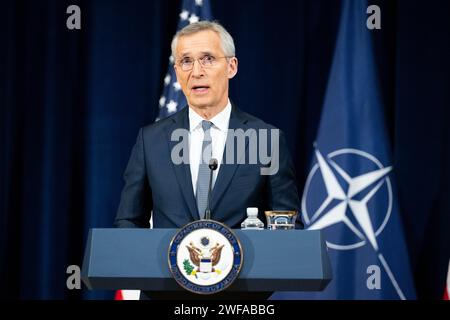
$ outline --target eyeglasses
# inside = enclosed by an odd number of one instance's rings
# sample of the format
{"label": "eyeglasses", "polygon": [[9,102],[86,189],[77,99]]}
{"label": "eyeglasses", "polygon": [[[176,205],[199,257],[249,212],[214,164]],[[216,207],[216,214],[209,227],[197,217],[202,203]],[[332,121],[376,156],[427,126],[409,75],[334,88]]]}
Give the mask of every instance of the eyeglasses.
{"label": "eyeglasses", "polygon": [[202,57],[197,59],[196,59],[189,57],[185,57],[180,60],[179,60],[178,64],[183,71],[189,71],[193,69],[194,63],[195,61],[199,61],[199,62],[202,67],[209,68],[213,67],[218,64],[217,63],[217,59],[228,58],[230,58],[226,56],[222,57],[215,57],[210,55],[206,55]]}

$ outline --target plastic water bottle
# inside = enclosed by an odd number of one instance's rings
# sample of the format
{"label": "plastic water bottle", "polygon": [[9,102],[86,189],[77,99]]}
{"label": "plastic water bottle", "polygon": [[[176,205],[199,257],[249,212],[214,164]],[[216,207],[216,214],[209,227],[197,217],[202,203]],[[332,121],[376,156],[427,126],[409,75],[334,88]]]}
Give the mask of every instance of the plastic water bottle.
{"label": "plastic water bottle", "polygon": [[247,208],[247,218],[243,221],[241,225],[241,229],[246,230],[262,230],[264,229],[264,225],[262,221],[258,218],[258,208],[254,207],[251,207]]}

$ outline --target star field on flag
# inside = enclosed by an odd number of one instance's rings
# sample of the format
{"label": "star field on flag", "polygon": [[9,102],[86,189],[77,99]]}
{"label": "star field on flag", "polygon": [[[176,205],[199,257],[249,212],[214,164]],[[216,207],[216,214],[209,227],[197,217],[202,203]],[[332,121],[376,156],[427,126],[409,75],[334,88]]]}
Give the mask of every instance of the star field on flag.
{"label": "star field on flag", "polygon": [[[159,100],[159,113],[156,121],[164,118],[178,111],[182,108],[186,106],[186,101],[180,85],[177,81],[174,69],[174,65],[175,61],[174,57],[170,56],[168,70],[164,78],[164,85],[163,92]],[[207,0],[183,0],[182,7],[179,14],[178,31],[191,23],[203,20],[210,20],[212,19],[209,1]]]}

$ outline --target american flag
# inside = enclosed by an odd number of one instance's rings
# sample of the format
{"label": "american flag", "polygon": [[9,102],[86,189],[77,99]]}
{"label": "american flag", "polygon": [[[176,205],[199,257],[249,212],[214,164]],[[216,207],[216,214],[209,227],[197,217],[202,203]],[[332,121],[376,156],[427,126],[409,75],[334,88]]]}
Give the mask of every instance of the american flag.
{"label": "american flag", "polygon": [[[176,112],[186,106],[186,100],[181,89],[180,84],[176,81],[176,77],[174,69],[174,64],[175,60],[173,56],[170,56],[168,70],[164,78],[164,87],[163,92],[159,100],[159,113],[156,121],[164,118]],[[211,20],[212,18],[210,7],[209,0],[183,0],[181,11],[179,14],[179,20],[177,30],[180,30],[189,24],[203,20]],[[115,300],[139,300],[140,294],[140,290],[117,290],[115,296]]]}
{"label": "american flag", "polygon": [[[168,70],[164,78],[164,87],[163,92],[159,100],[159,113],[156,121],[164,118],[176,112],[186,106],[186,100],[181,89],[180,85],[176,80],[175,72],[173,67],[175,60],[172,54],[169,58],[169,63]],[[189,24],[203,20],[211,20],[212,16],[211,14],[210,5],[208,0],[183,0],[181,11],[179,15],[178,30],[180,30]]]}

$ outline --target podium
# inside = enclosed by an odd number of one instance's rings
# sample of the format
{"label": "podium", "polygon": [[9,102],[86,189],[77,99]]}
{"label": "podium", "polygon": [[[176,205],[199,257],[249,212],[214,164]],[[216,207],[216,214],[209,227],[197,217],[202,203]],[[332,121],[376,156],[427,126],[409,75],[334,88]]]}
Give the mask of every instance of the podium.
{"label": "podium", "polygon": [[[290,230],[286,231],[262,230],[232,230],[241,242],[243,253],[243,265],[238,277],[235,281],[226,291],[243,291],[247,292],[270,291],[322,291],[331,280],[332,276],[331,268],[326,245],[320,230]],[[184,290],[173,278],[168,265],[168,252],[170,242],[178,229],[90,229],[82,269],[82,280],[89,289],[107,290],[128,289],[136,289],[148,291],[173,291]]]}

